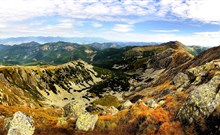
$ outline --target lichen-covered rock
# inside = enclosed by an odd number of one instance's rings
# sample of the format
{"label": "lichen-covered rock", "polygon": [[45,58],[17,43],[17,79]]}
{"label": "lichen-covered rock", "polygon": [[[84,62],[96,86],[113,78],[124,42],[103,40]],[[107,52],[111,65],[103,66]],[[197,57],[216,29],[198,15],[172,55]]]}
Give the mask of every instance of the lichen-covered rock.
{"label": "lichen-covered rock", "polygon": [[220,103],[220,93],[219,89],[220,79],[220,75],[216,75],[207,83],[202,84],[198,86],[194,86],[190,88],[194,90],[193,91],[189,93],[191,94],[189,96],[180,109],[178,113],[178,115],[179,119],[183,121],[188,123],[199,122],[201,121],[201,119],[207,118],[215,109]]}
{"label": "lichen-covered rock", "polygon": [[114,115],[118,113],[118,109],[113,106],[106,108],[106,111],[105,109],[104,114],[109,115]]}
{"label": "lichen-covered rock", "polygon": [[174,78],[173,81],[174,85],[178,88],[179,91],[181,91],[181,88],[186,87],[189,83],[189,79],[188,75],[181,72],[182,73],[178,73]]}
{"label": "lichen-covered rock", "polygon": [[86,131],[93,130],[98,119],[98,115],[94,115],[86,112],[86,113],[81,114],[78,118],[76,122],[76,128],[79,130]]}
{"label": "lichen-covered rock", "polygon": [[79,102],[75,101],[69,103],[63,107],[64,109],[64,116],[72,116],[76,118],[77,118],[82,114],[86,112],[85,105]]}
{"label": "lichen-covered rock", "polygon": [[127,109],[133,105],[133,103],[129,100],[127,100],[127,101],[123,103],[121,109]]}
{"label": "lichen-covered rock", "polygon": [[30,135],[34,134],[35,127],[34,126],[34,120],[33,122],[32,117],[27,116],[21,112],[19,111],[17,112],[12,116],[14,117],[8,118],[7,117],[4,121],[3,130],[4,131],[8,134],[6,135]]}
{"label": "lichen-covered rock", "polygon": [[158,106],[157,102],[153,99],[148,99],[150,100],[146,100],[148,101],[146,102],[150,109],[151,108],[156,108]]}

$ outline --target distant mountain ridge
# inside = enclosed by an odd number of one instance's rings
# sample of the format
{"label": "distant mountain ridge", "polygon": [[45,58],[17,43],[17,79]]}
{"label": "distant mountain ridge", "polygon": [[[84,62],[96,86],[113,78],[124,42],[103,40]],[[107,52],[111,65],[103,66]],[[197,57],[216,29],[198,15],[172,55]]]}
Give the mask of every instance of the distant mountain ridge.
{"label": "distant mountain ridge", "polygon": [[205,48],[197,47],[190,47],[186,46],[179,42],[171,42],[160,44],[154,43],[150,44],[142,42],[139,43],[131,42],[126,43],[122,42],[97,43],[87,44],[80,44],[68,42],[58,41],[60,42],[53,42],[42,44],[32,41],[33,42],[24,43],[10,46],[6,45],[0,45],[0,64],[5,65],[28,65],[61,64],[71,61],[80,59],[93,64],[96,65],[107,68],[111,68],[115,64],[123,63],[126,64],[130,60],[134,61],[134,60],[147,57],[156,53],[155,49],[159,47],[159,48],[163,48],[167,46],[169,48],[182,48],[191,54],[195,56],[199,54]]}
{"label": "distant mountain ridge", "polygon": [[95,37],[54,37],[50,36],[46,37],[42,36],[31,36],[29,37],[15,37],[0,39],[0,44],[4,44],[11,45],[25,43],[34,41],[39,43],[56,42],[60,41],[71,42],[86,44],[87,43],[100,42],[100,43],[104,42],[108,42],[109,41],[103,38]]}
{"label": "distant mountain ridge", "polygon": [[42,44],[52,42],[57,42],[61,41],[64,42],[68,42],[82,44],[90,44],[90,46],[91,46],[98,49],[113,48],[119,48],[127,46],[137,46],[150,45],[154,45],[161,44],[158,42],[135,42],[117,41],[111,41],[103,38],[95,37],[57,37],[47,36],[49,37],[41,36],[31,36],[27,37],[18,37],[4,38],[0,38],[0,45],[16,45],[29,44],[27,45],[38,43],[38,44]]}

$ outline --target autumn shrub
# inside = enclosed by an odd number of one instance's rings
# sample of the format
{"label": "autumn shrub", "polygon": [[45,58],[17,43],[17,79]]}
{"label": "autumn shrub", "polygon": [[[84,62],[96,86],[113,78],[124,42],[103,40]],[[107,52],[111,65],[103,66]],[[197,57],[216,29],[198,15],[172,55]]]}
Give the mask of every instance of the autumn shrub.
{"label": "autumn shrub", "polygon": [[157,134],[160,135],[183,135],[184,133],[181,127],[181,126],[180,122],[166,122],[161,125]]}
{"label": "autumn shrub", "polygon": [[121,135],[128,134],[141,134],[139,135],[146,134],[150,134],[154,135],[159,134],[157,135],[168,134],[179,134],[179,135],[183,134],[182,128],[180,122],[176,121],[173,121],[169,116],[169,112],[165,109],[161,107],[156,108],[154,109],[150,108],[141,102],[137,104],[128,110],[128,109],[121,111],[117,114],[114,116],[100,116],[98,121],[96,125],[96,132],[99,131],[101,132],[99,133],[108,132],[108,134],[111,134],[116,133]]}

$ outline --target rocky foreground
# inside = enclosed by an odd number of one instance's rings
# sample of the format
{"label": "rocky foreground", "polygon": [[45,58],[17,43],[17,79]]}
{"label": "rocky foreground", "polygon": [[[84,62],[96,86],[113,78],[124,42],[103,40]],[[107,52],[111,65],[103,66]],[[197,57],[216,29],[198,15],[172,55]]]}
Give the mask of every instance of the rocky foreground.
{"label": "rocky foreground", "polygon": [[130,57],[133,52],[139,51],[145,51],[146,57],[139,57],[136,59],[125,63],[114,65],[115,70],[125,74],[124,78],[110,71],[99,68],[98,69],[82,61],[77,61],[58,66],[31,67],[13,66],[0,68],[0,119],[1,133],[10,135],[19,134],[23,135],[40,134],[55,134],[59,135],[80,134],[110,134],[115,135],[150,134],[167,135],[174,134],[179,135],[216,134],[220,134],[220,126],[219,122],[220,114],[220,47],[212,48],[195,57],[187,51],[186,47],[179,42],[170,42],[154,47],[150,46],[133,48],[125,53]]}

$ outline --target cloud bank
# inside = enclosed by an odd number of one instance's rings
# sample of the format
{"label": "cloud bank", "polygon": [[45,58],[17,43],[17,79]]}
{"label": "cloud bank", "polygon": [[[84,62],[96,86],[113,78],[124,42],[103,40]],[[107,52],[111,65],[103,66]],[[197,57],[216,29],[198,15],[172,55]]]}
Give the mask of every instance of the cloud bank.
{"label": "cloud bank", "polygon": [[[196,22],[204,24],[219,25],[220,23],[220,7],[219,9],[220,1],[218,0],[0,0],[0,37],[19,36],[25,36],[29,35],[34,36],[40,35],[45,36],[78,36],[99,35],[103,38],[104,33],[113,32],[120,37],[126,37],[125,34],[129,34],[133,35],[131,39],[139,40],[138,34],[141,37],[146,34],[148,38],[140,38],[143,40],[150,39],[151,36],[156,42],[155,34],[143,33],[139,33],[135,31],[136,24],[152,20],[157,21],[163,20],[168,21],[180,21]],[[158,35],[164,35],[168,38],[163,38],[157,40],[166,39],[170,39],[173,38],[173,40],[182,39],[186,41],[190,39],[192,43],[205,37],[213,43],[217,44],[219,40],[219,28],[214,31],[208,31],[196,32],[189,36],[183,36],[171,34],[172,33],[181,33],[181,31],[174,29],[157,29],[148,30],[154,32]],[[89,25],[96,29],[100,33],[95,33],[88,29],[81,30],[78,28]],[[114,23],[111,27],[105,30],[104,28],[106,23]],[[47,18],[58,18],[58,22],[54,23]]]}
{"label": "cloud bank", "polygon": [[145,19],[149,19],[153,16],[158,19],[161,18],[170,18],[171,16],[186,19],[191,19],[196,21],[200,21],[206,23],[220,23],[220,14],[218,14],[220,10],[219,6],[220,2],[217,0],[162,0],[158,1],[150,0],[103,0],[105,1],[97,0],[4,0],[0,0],[0,14],[1,22],[10,21],[19,21],[36,17],[47,16],[59,15],[64,17],[68,17],[80,19],[94,19],[102,21],[114,21],[123,22],[128,21],[132,22],[131,16],[138,18],[142,18],[144,16]]}

